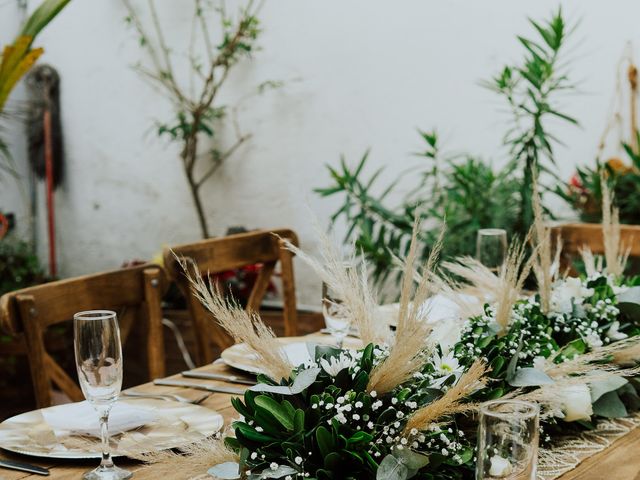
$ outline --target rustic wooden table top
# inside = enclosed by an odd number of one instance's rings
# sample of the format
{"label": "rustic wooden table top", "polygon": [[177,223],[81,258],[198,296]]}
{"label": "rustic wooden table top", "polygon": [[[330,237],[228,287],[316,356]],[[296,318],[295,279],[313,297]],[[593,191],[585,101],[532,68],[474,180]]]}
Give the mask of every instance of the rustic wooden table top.
{"label": "rustic wooden table top", "polygon": [[[640,427],[617,440],[613,446],[583,461],[578,467],[562,476],[559,480],[640,480],[640,457],[637,453],[640,449]],[[97,466],[99,460],[77,461],[40,459],[10,454],[0,450],[0,458],[20,460],[51,469],[49,478],[57,480],[79,479],[83,473]],[[229,421],[237,416],[230,403],[231,394],[214,393],[199,405],[216,410],[224,417],[226,426]],[[181,395],[196,397],[203,392],[189,389],[158,386],[149,383],[135,387],[135,390],[154,393],[177,393]],[[120,458],[115,460],[118,465],[136,472],[134,478],[138,480],[152,478],[143,471],[139,462]],[[0,468],[0,480],[34,480],[45,477]],[[230,374],[235,372],[224,364],[219,362],[197,369],[206,372]],[[195,382],[228,387],[232,384],[217,381],[196,379]],[[183,379],[179,374],[168,378]],[[242,388],[247,386],[233,384],[234,387]]]}

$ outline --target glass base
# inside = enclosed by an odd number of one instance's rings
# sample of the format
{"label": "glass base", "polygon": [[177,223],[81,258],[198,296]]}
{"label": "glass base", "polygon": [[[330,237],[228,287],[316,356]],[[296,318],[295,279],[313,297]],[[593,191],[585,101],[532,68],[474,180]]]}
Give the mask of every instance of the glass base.
{"label": "glass base", "polygon": [[115,466],[106,468],[108,467],[99,466],[99,467],[93,470],[88,472],[83,475],[83,480],[122,480],[131,478],[133,474],[129,471]]}

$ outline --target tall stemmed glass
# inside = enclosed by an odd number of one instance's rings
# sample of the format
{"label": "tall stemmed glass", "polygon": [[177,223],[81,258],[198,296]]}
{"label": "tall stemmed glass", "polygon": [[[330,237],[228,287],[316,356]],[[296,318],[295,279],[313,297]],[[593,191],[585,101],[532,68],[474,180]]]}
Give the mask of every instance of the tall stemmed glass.
{"label": "tall stemmed glass", "polygon": [[84,474],[83,479],[88,480],[112,480],[127,479],[132,476],[131,472],[115,466],[112,460],[109,441],[108,424],[109,414],[119,395],[121,389],[123,373],[122,366],[122,352],[119,328],[116,313],[111,311],[102,310],[80,312],[74,315],[74,342],[76,363],[80,386],[86,399],[95,409],[99,417],[101,430],[102,458],[100,466],[93,470]]}
{"label": "tall stemmed glass", "polygon": [[504,229],[489,228],[487,229],[480,229],[477,234],[476,257],[480,262],[496,274],[499,274],[500,269],[504,263],[507,253],[507,233]]}
{"label": "tall stemmed glass", "polygon": [[537,404],[514,400],[495,400],[481,405],[478,432],[476,473],[475,480],[536,480],[539,428],[539,408]]}

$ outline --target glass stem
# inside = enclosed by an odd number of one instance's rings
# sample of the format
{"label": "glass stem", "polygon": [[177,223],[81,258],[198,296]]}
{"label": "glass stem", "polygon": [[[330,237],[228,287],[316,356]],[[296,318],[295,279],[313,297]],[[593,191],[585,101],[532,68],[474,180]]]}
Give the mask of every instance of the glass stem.
{"label": "glass stem", "polygon": [[335,335],[337,346],[338,349],[342,349],[343,347],[344,342],[345,338],[345,335]]}
{"label": "glass stem", "polygon": [[109,439],[108,423],[109,415],[109,408],[107,410],[101,413],[100,416],[101,441],[102,445],[102,458],[100,466],[103,469],[111,469],[114,465],[111,456],[111,451]]}

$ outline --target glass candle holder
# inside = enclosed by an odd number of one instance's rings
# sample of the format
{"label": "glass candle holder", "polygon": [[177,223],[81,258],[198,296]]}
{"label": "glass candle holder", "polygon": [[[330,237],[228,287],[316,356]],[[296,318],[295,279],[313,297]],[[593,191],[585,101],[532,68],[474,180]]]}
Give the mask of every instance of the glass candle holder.
{"label": "glass candle holder", "polygon": [[513,400],[498,400],[484,403],[480,408],[477,448],[476,480],[535,480],[536,476],[539,433],[539,406],[533,403]]}

